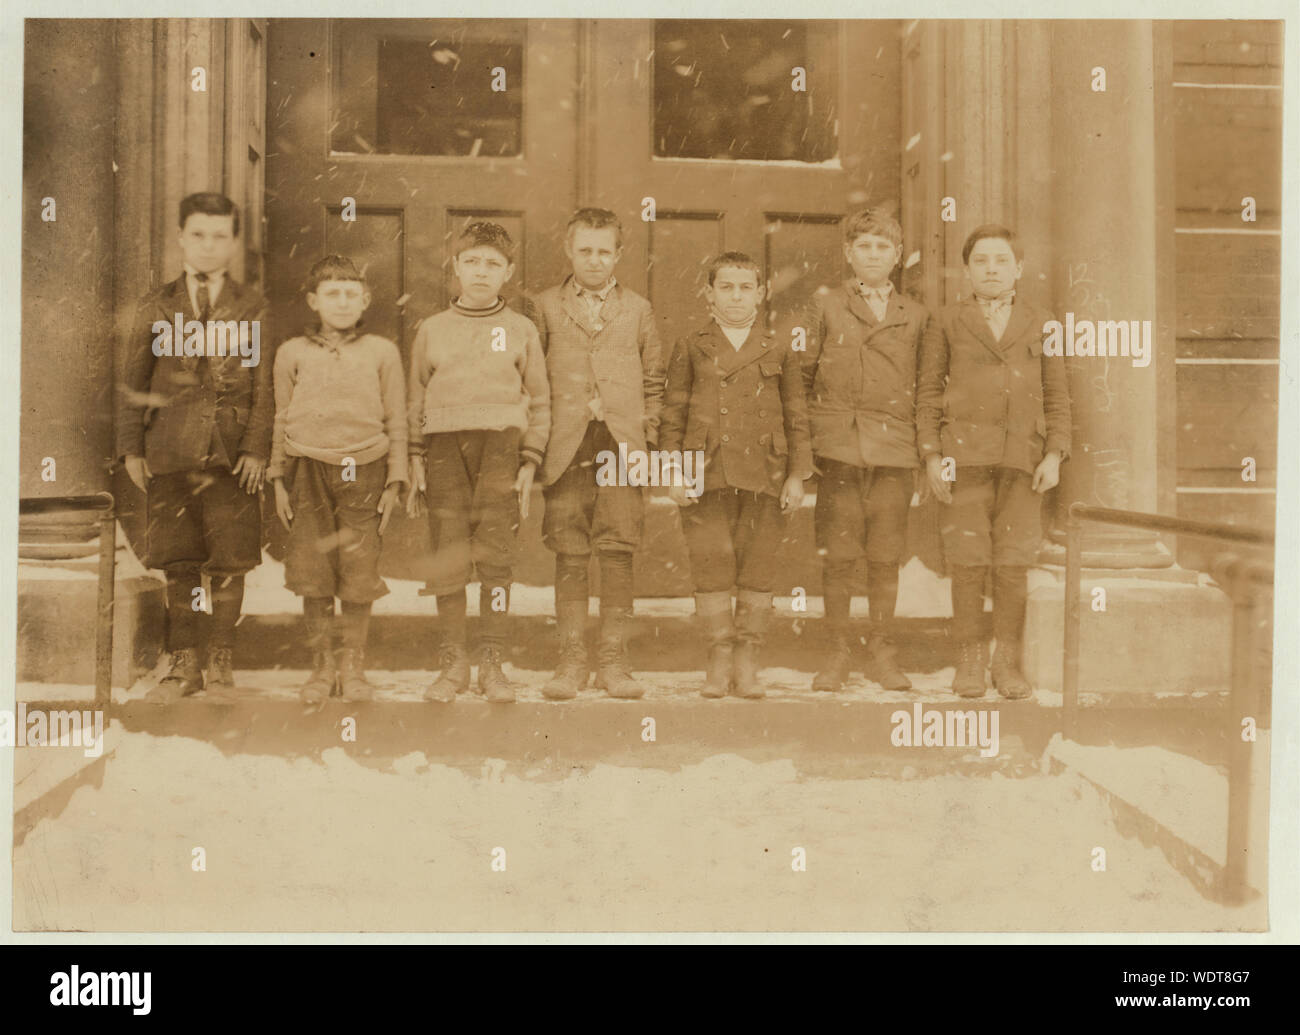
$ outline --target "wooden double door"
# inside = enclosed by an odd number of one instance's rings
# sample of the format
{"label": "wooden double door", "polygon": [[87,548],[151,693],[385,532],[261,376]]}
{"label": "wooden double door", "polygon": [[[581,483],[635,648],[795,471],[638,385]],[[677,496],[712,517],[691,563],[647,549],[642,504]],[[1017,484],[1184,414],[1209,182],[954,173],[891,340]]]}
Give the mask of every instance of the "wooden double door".
{"label": "wooden double door", "polygon": [[[560,281],[568,272],[562,241],[568,217],[581,204],[617,211],[625,226],[625,251],[616,276],[653,301],[665,347],[703,318],[706,259],[722,250],[747,251],[768,269],[771,309],[779,316],[846,275],[839,243],[843,213],[870,203],[896,203],[900,195],[899,23],[594,20],[272,19],[267,28],[266,278],[278,340],[298,332],[310,317],[300,289],[311,264],[324,253],[344,253],[365,265],[374,298],[366,326],[397,341],[406,355],[419,320],[445,307],[456,292],[450,268],[450,243],[467,220],[486,218],[506,225],[521,249],[509,300]],[[421,532],[403,520],[390,534],[385,567],[397,575],[417,549]]]}

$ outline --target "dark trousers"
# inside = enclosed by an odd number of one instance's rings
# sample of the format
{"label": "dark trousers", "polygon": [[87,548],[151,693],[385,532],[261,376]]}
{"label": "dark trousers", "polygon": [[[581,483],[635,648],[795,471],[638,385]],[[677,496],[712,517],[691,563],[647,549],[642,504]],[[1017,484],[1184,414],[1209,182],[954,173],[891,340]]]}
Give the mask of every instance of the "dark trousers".
{"label": "dark trousers", "polygon": [[303,597],[334,597],[351,603],[369,603],[389,592],[379,575],[380,545],[378,504],[387,478],[387,458],[349,468],[304,457],[292,458],[287,477],[293,516],[285,562],[286,587]]}
{"label": "dark trousers", "polygon": [[596,474],[601,465],[600,454],[606,451],[617,458],[618,444],[603,422],[591,421],[572,462],[556,482],[544,488],[545,507],[543,533],[546,546],[558,555],[588,557],[594,550],[601,553],[633,553],[640,542],[644,523],[645,489],[639,486],[597,485]]}
{"label": "dark trousers", "polygon": [[899,564],[905,553],[908,516],[913,490],[914,475],[911,469],[879,466],[865,468],[819,457],[817,464],[821,471],[815,509],[816,543],[823,557],[829,561],[850,561],[865,556],[869,562]]}
{"label": "dark trousers", "polygon": [[425,437],[428,516],[432,551],[432,569],[424,592],[446,597],[461,592],[476,576],[483,586],[505,586],[510,582],[519,524],[519,508],[514,486],[520,464],[519,451],[520,431],[514,428],[502,430],[470,430],[434,433]]}
{"label": "dark trousers", "polygon": [[952,503],[942,507],[941,531],[946,561],[951,566],[1026,566],[1034,564],[1040,545],[1042,496],[1032,489],[1032,475],[1015,469],[1002,467],[958,467],[956,480],[952,484]]}
{"label": "dark trousers", "polygon": [[201,572],[213,576],[244,575],[261,562],[260,497],[247,493],[228,469],[213,467],[154,476],[149,482],[147,494],[147,550],[149,566],[171,572]]}
{"label": "dark trousers", "polygon": [[777,497],[728,487],[704,492],[694,504],[681,509],[681,522],[690,557],[695,591],[699,593],[724,591],[735,588],[770,594],[775,581],[775,554],[781,541],[784,523]]}

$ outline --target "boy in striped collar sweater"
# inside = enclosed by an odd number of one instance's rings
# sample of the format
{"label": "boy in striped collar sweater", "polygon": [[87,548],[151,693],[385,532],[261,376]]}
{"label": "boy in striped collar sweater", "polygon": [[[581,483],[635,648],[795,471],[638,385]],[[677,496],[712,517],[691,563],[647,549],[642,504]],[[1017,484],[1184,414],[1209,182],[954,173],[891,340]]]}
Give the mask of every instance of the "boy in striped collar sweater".
{"label": "boy in striped collar sweater", "polygon": [[470,223],[455,242],[454,268],[462,290],[450,308],[422,322],[413,346],[408,391],[408,426],[412,488],[407,513],[417,516],[426,497],[433,555],[425,592],[436,595],[441,630],[440,677],[425,691],[426,700],[447,703],[469,687],[470,669],[466,641],[467,585],[477,575],[480,586],[481,653],[477,687],[490,702],[513,702],[516,692],[502,671],[513,559],[521,516],[526,518],[534,474],[543,457],[550,429],[550,389],[538,332],[531,320],[506,307],[499,293],[514,271],[515,244],[502,226],[483,221]]}

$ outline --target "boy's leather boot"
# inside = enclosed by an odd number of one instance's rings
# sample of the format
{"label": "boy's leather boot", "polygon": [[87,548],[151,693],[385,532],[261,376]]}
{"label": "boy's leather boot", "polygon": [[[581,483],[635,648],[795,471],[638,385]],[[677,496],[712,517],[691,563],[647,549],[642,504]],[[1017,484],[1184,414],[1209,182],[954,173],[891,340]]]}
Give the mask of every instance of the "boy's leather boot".
{"label": "boy's leather boot", "polygon": [[734,628],[731,595],[729,591],[695,593],[695,599],[697,616],[705,632],[709,647],[706,677],[700,693],[707,698],[723,698],[729,693],[732,679]]}
{"label": "boy's leather boot", "polygon": [[982,697],[986,691],[985,671],[987,664],[987,645],[981,632],[984,598],[983,591],[987,570],[984,566],[954,566],[952,572],[953,638],[957,641],[958,658],[952,689],[959,696],[970,698]]}
{"label": "boy's leather boot", "polygon": [[895,564],[870,562],[868,566],[867,585],[871,624],[871,630],[868,637],[866,676],[888,691],[903,691],[913,689],[910,681],[897,664],[895,649],[891,639],[898,584],[898,569]]}
{"label": "boy's leather boot", "polygon": [[207,653],[207,665],[204,684],[205,696],[208,700],[222,702],[231,702],[238,699],[233,673],[233,649],[229,646],[211,646]]}
{"label": "boy's leather boot", "polygon": [[836,692],[842,689],[850,674],[851,654],[849,615],[851,604],[854,561],[825,561],[823,567],[823,594],[826,628],[829,634],[826,662],[815,676],[812,685],[814,691]]}
{"label": "boy's leather boot", "polygon": [[318,598],[304,597],[303,602],[308,645],[312,653],[312,670],[299,692],[300,700],[306,705],[318,705],[334,692],[338,681],[338,674],[331,642],[334,608],[333,598]]}
{"label": "boy's leather boot", "polygon": [[213,575],[210,580],[212,613],[210,623],[210,634],[204,695],[210,700],[231,702],[238,698],[235,688],[232,665],[235,631],[242,608],[245,581],[243,575],[221,576]]}
{"label": "boy's leather boot", "polygon": [[196,647],[183,647],[172,651],[170,669],[167,675],[145,695],[145,700],[151,703],[160,704],[172,703],[184,697],[197,693],[203,689],[203,676]]}
{"label": "boy's leather boot", "polygon": [[515,686],[506,677],[502,668],[505,658],[505,627],[508,620],[508,586],[490,586],[485,583],[480,586],[480,604],[481,650],[478,672],[478,688],[488,701],[494,703],[513,703],[516,699]]}
{"label": "boy's leather boot", "polygon": [[341,695],[345,701],[371,701],[376,687],[367,680],[364,671],[364,655],[371,607],[370,603],[357,603],[342,601],[342,644],[337,656],[337,662]]}
{"label": "boy's leather boot", "polygon": [[772,594],[740,589],[737,595],[735,623],[737,644],[734,655],[733,674],[733,694],[750,700],[765,697],[765,692],[759,681],[760,655],[766,628],[772,611]]}
{"label": "boy's leather boot", "polygon": [[597,659],[596,687],[605,690],[609,696],[624,699],[638,699],[644,695],[646,688],[632,679],[627,656],[627,644],[632,618],[632,607],[607,607],[602,603],[600,619],[600,635]]}
{"label": "boy's leather boot", "polygon": [[462,589],[455,593],[437,595],[436,599],[441,643],[439,652],[440,672],[438,677],[425,691],[423,696],[426,701],[441,703],[452,703],[458,693],[466,691],[470,684],[471,671],[467,646],[466,591]]}
{"label": "boy's leather boot", "polygon": [[1027,568],[1023,566],[996,566],[994,570],[993,620],[996,645],[991,672],[994,685],[999,695],[1007,699],[1025,699],[1031,695],[1032,688],[1020,669],[1022,636],[1027,594]]}
{"label": "boy's leather boot", "polygon": [[200,613],[193,611],[194,591],[202,583],[198,571],[178,571],[168,571],[166,581],[166,600],[168,624],[168,642],[171,652],[169,672],[144,696],[147,702],[159,704],[171,703],[203,690],[203,678],[197,646],[201,636]]}
{"label": "boy's leather boot", "polygon": [[588,601],[584,600],[557,600],[557,631],[560,642],[559,663],[552,678],[543,687],[542,692],[545,697],[552,700],[568,700],[574,698],[586,686],[590,676],[590,669],[585,640],[585,633],[588,610]]}

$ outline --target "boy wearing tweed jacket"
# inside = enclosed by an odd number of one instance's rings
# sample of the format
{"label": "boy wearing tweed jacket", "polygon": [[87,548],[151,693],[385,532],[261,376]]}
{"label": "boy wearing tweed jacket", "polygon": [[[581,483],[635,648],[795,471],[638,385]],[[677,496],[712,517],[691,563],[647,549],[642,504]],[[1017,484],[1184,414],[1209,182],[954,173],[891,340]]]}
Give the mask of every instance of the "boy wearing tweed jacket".
{"label": "boy wearing tweed jacket", "polygon": [[622,444],[629,454],[651,448],[656,441],[665,380],[661,352],[650,303],[614,279],[614,269],[622,251],[622,228],[616,215],[604,209],[579,209],[567,227],[565,247],[573,272],[564,282],[529,299],[526,312],[536,325],[546,357],[552,404],[552,433],[541,471],[546,505],[543,528],[545,543],[556,555],[556,615],[561,644],[560,666],[543,691],[549,699],[572,699],[586,684],[591,672],[585,648],[589,559],[594,549],[600,564],[600,639],[596,684],[614,698],[639,698],[645,691],[629,674],[626,649],[633,607],[632,563],[642,532],[646,489],[634,485],[598,485],[601,458],[615,456]]}

